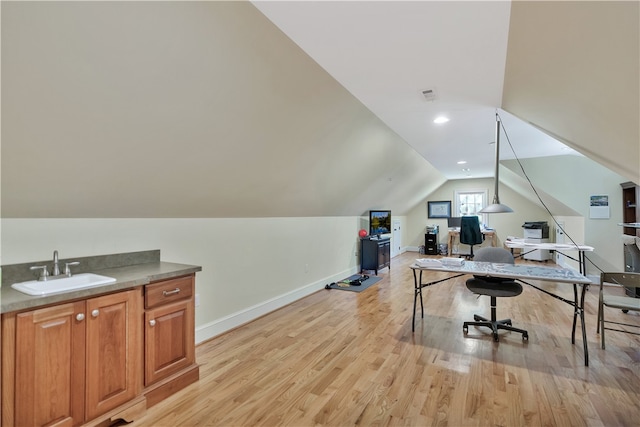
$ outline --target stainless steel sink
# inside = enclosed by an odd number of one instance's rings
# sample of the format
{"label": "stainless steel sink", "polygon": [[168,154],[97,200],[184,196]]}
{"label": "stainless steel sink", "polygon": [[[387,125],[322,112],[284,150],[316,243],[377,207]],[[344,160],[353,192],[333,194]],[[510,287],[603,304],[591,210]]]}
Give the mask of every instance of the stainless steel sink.
{"label": "stainless steel sink", "polygon": [[116,278],[90,273],[82,273],[67,277],[44,281],[39,281],[35,280],[12,284],[11,287],[23,293],[34,296],[45,296],[55,294],[80,290],[93,287],[100,286],[116,282]]}

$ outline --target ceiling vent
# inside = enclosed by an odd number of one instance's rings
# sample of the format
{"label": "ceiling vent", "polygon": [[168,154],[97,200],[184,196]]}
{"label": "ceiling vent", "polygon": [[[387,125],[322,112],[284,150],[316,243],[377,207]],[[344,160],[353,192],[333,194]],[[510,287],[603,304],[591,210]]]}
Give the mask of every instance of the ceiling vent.
{"label": "ceiling vent", "polygon": [[422,94],[424,98],[428,101],[433,101],[437,98],[437,94],[435,88],[431,89],[426,89],[421,91]]}

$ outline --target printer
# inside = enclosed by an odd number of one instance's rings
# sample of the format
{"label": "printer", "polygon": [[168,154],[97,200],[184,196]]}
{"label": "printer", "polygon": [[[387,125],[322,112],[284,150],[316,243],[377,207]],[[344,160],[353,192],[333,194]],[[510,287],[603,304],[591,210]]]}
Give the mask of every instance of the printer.
{"label": "printer", "polygon": [[[522,225],[525,243],[549,243],[549,227],[546,221],[529,221],[531,222],[526,222]],[[552,258],[549,250],[544,249],[528,250],[525,248],[523,258],[529,260],[546,261]]]}
{"label": "printer", "polygon": [[549,239],[549,227],[546,221],[532,221],[530,222],[526,222],[521,226],[524,230],[524,239]]}

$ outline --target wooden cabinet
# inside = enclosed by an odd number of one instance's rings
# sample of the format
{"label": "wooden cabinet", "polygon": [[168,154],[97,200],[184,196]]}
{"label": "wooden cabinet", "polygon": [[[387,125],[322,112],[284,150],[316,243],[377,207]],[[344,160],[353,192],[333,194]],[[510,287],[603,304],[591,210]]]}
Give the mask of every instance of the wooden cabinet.
{"label": "wooden cabinet", "polygon": [[148,406],[151,406],[177,390],[199,379],[199,369],[195,362],[195,345],[194,276],[190,275],[169,280],[162,281],[145,286],[145,313],[144,317],[145,325],[145,364],[144,381]]}
{"label": "wooden cabinet", "polygon": [[[622,188],[623,214],[622,223],[640,223],[640,209],[637,205],[640,201],[640,187],[632,182],[627,182],[620,184]],[[629,235],[640,236],[640,228],[623,227],[623,233]]]}
{"label": "wooden cabinet", "polygon": [[131,290],[80,301],[57,305],[20,313],[9,313],[3,316],[2,389],[2,426],[78,425],[93,419],[128,402],[140,393],[141,383],[138,374],[141,361],[140,328],[141,298],[140,291]]}
{"label": "wooden cabinet", "polygon": [[195,363],[194,328],[193,277],[184,277],[145,286],[145,386],[148,386],[194,364]]}
{"label": "wooden cabinet", "polygon": [[361,239],[361,272],[365,270],[373,270],[377,276],[378,270],[388,267],[390,268],[390,239]]}
{"label": "wooden cabinet", "polygon": [[3,314],[0,338],[2,343],[1,364],[2,426],[75,426],[85,424],[108,424],[119,419],[130,421],[140,416],[151,406],[199,379],[199,368],[195,361],[195,310],[194,301],[195,273],[161,281],[133,289],[40,308]]}
{"label": "wooden cabinet", "polygon": [[[622,188],[622,222],[627,224],[632,223],[640,224],[640,207],[637,206],[640,201],[640,187],[632,182],[626,182],[620,184]],[[640,258],[638,253],[638,249],[636,245],[623,245],[625,266],[625,271],[636,272],[640,272]],[[623,234],[634,236],[640,236],[640,228],[634,227],[623,227]],[[628,296],[640,298],[640,288],[625,288],[625,291]]]}

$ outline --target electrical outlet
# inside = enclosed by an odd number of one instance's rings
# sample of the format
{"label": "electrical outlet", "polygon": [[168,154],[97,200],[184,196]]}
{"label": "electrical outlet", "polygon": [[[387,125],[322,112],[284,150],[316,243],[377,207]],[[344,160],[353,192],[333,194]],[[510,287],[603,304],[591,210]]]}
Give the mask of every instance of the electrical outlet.
{"label": "electrical outlet", "polygon": [[195,307],[198,307],[200,304],[200,299],[199,294],[196,293],[195,296]]}

